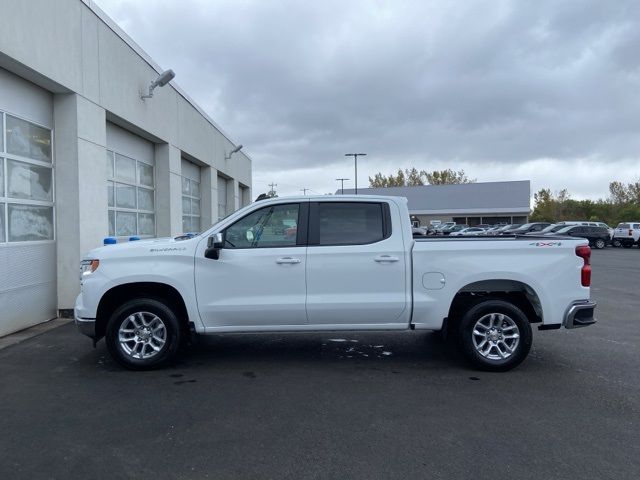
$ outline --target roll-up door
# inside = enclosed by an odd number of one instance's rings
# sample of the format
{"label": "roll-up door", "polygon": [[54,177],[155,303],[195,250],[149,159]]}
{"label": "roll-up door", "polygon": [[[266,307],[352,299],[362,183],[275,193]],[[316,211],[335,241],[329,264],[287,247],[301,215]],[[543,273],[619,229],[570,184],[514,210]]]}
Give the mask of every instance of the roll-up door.
{"label": "roll-up door", "polygon": [[54,177],[55,161],[53,154],[53,114],[52,97],[50,93],[0,68],[0,336],[29,327],[55,317],[57,312]]}
{"label": "roll-up door", "polygon": [[111,123],[107,123],[107,159],[108,219],[109,230],[107,235],[125,238],[136,235],[142,237],[156,237],[155,178],[154,144],[134,134]]}
{"label": "roll-up door", "polygon": [[201,231],[201,214],[200,210],[201,204],[200,180],[201,178],[199,166],[183,158],[181,161],[182,185],[182,227],[184,233],[192,232],[195,233]]}

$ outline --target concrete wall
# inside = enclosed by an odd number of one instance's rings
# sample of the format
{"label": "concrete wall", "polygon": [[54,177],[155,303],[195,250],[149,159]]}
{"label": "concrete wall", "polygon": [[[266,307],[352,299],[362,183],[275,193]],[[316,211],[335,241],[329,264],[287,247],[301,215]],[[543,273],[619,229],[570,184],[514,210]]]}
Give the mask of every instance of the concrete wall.
{"label": "concrete wall", "polygon": [[[201,167],[202,207],[202,225],[207,226],[217,219],[217,177],[219,173],[230,179],[227,202],[233,210],[240,207],[243,193],[238,185],[251,186],[251,159],[242,151],[225,158],[235,144],[175,83],[156,89],[152,99],[141,100],[140,96],[162,69],[90,0],[0,0],[0,18],[10,19],[0,28],[0,102],[9,111],[24,112],[27,108],[30,118],[45,124],[54,124],[54,142],[56,210],[65,214],[56,216],[58,272],[58,308],[71,309],[78,289],[78,264],[84,252],[101,244],[108,231],[105,154],[108,121],[151,142],[155,158],[156,190],[156,227],[158,235],[174,235],[181,232],[181,158],[185,156]],[[6,70],[47,90],[32,89],[25,83],[19,87],[24,94],[18,96],[7,95],[4,86],[9,82],[21,84],[21,80],[1,70]],[[41,111],[42,97],[53,94],[53,114]]]}

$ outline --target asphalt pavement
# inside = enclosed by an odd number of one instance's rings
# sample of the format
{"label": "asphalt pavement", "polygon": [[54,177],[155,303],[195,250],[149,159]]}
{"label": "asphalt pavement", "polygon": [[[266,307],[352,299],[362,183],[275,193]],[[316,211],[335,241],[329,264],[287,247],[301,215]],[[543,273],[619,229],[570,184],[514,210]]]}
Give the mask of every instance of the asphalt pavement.
{"label": "asphalt pavement", "polygon": [[127,478],[378,479],[469,478],[480,479],[640,479],[640,250],[610,249],[593,252],[593,298],[598,302],[597,325],[579,330],[536,331],[531,355],[519,368],[507,373],[482,373],[469,368],[460,355],[431,333],[242,335],[208,337],[186,352],[175,366],[154,372],[131,372],[120,369],[109,358],[103,341],[96,348],[69,323],[0,351],[0,479],[77,478]]}

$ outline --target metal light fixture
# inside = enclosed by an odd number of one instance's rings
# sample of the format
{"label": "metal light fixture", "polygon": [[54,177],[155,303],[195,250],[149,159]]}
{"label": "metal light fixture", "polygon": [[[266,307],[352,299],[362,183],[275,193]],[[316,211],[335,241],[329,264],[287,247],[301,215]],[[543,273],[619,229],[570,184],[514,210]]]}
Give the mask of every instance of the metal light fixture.
{"label": "metal light fixture", "polygon": [[243,147],[243,145],[239,145],[225,155],[225,160],[229,160],[233,154],[239,152]]}
{"label": "metal light fixture", "polygon": [[368,154],[364,153],[348,153],[344,155],[354,157],[355,165],[355,192],[356,196],[358,193],[358,185],[357,180],[358,182],[357,168],[357,164],[358,156],[365,156]]}
{"label": "metal light fixture", "polygon": [[149,85],[148,90],[148,94],[144,95],[141,91],[140,98],[143,100],[147,98],[153,98],[153,92],[156,87],[163,87],[172,80],[175,76],[174,70],[169,69],[164,71]]}

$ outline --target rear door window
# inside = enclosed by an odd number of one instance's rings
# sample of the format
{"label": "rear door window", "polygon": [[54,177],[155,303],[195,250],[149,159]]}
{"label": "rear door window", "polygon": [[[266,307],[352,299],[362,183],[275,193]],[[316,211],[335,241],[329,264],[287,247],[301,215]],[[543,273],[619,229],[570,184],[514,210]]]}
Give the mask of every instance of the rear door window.
{"label": "rear door window", "polygon": [[388,237],[390,233],[390,227],[387,216],[388,206],[385,210],[386,204],[369,202],[318,202],[317,207],[317,233],[317,239],[310,238],[310,242],[317,240],[317,244],[322,246],[337,245],[354,245],[375,243]]}

